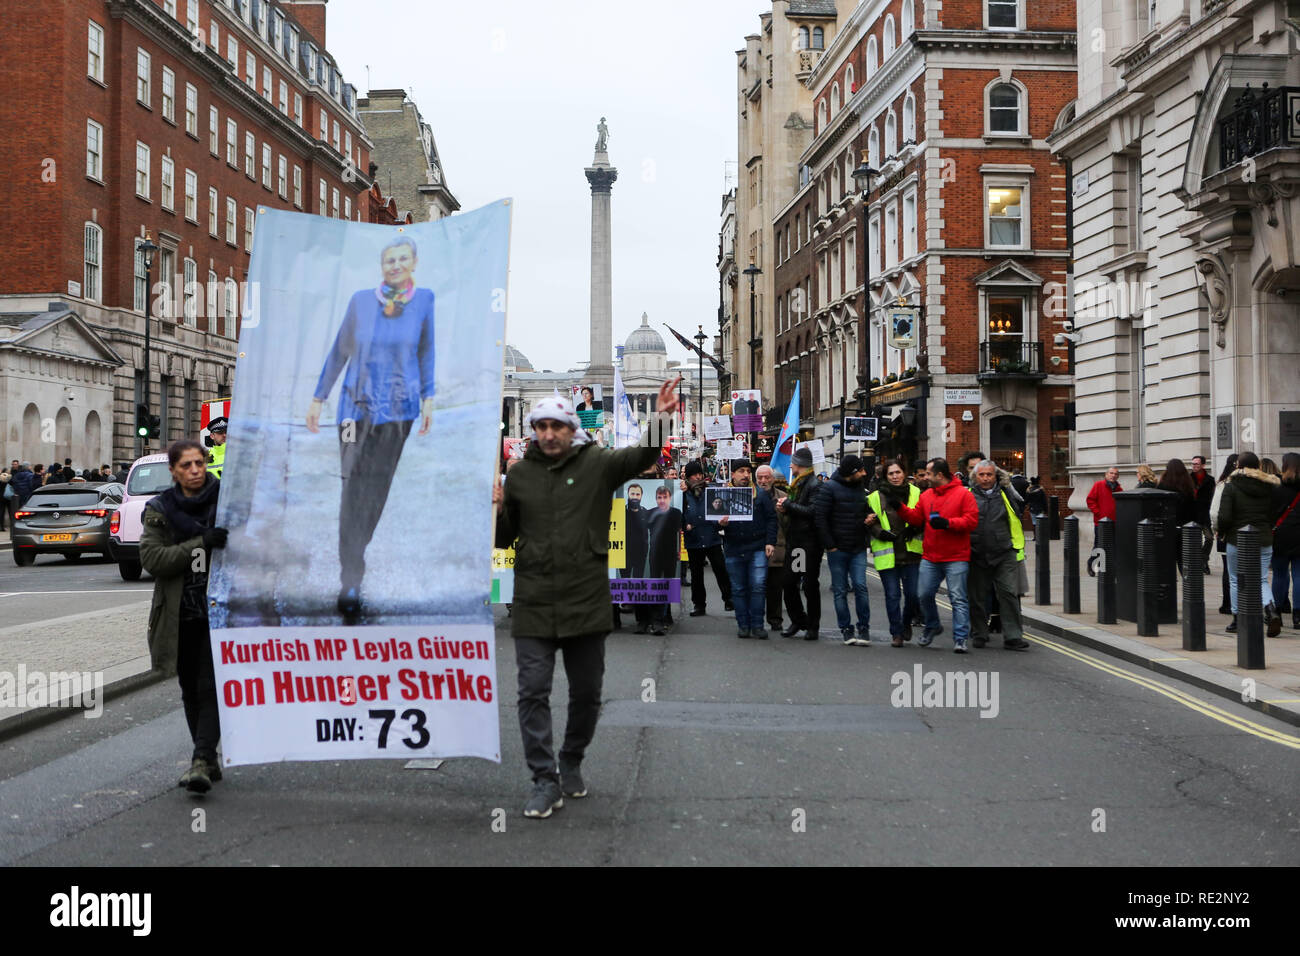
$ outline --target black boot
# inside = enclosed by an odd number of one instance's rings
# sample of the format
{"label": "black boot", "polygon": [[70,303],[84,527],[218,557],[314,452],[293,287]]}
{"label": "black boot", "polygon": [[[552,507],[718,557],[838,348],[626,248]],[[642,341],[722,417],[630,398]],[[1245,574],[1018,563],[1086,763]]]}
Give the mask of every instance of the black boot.
{"label": "black boot", "polygon": [[1282,618],[1275,605],[1271,603],[1265,608],[1266,628],[1266,633],[1268,637],[1275,637],[1279,636],[1282,625]]}
{"label": "black boot", "polygon": [[1232,615],[1232,621],[1226,628],[1227,633],[1236,633],[1238,629],[1237,615]]}
{"label": "black boot", "polygon": [[1292,625],[1295,630],[1300,630],[1300,610],[1294,610],[1293,613],[1293,621]]}

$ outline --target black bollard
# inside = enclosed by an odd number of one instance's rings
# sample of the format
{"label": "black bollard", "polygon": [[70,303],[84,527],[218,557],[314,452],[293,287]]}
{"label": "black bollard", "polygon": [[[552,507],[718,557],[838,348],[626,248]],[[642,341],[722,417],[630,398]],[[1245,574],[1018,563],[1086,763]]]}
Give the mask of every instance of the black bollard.
{"label": "black bollard", "polygon": [[[1051,605],[1050,569],[1050,548],[1052,539],[1050,535],[1037,534],[1035,538],[1036,564],[1036,596],[1035,603],[1039,605]],[[1043,526],[1046,516],[1039,519],[1039,527]]]}
{"label": "black bollard", "polygon": [[1071,515],[1064,520],[1064,561],[1063,606],[1064,614],[1079,614],[1081,606],[1079,568],[1079,520],[1077,516]]}
{"label": "black bollard", "polygon": [[1261,669],[1265,668],[1263,606],[1261,592],[1262,573],[1259,534],[1251,524],[1238,530],[1236,546],[1238,625],[1237,637],[1238,653],[1238,666],[1247,669]]}
{"label": "black bollard", "polygon": [[1159,600],[1159,585],[1156,562],[1155,546],[1156,524],[1147,517],[1139,522],[1137,532],[1138,585],[1136,611],[1138,636],[1158,636]]}
{"label": "black bollard", "polygon": [[1204,574],[1204,559],[1202,553],[1203,533],[1200,525],[1190,522],[1181,527],[1183,584],[1182,649],[1186,651],[1206,651],[1206,620]]}
{"label": "black bollard", "polygon": [[1102,624],[1117,624],[1117,610],[1115,568],[1115,528],[1113,520],[1109,518],[1103,518],[1096,524],[1096,548],[1101,550],[1100,563],[1098,570],[1097,623]]}
{"label": "black bollard", "polygon": [[1048,511],[1050,534],[1051,540],[1059,540],[1061,537],[1061,521],[1059,507],[1059,497],[1054,495],[1049,497],[1049,507]]}

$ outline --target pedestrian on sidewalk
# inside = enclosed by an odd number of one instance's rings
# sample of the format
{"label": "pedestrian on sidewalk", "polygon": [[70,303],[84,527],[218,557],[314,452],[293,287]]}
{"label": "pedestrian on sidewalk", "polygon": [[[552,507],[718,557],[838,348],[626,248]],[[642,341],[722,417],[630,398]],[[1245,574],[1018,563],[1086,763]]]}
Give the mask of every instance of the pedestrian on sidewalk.
{"label": "pedestrian on sidewalk", "polygon": [[[1179,529],[1185,524],[1196,523],[1197,513],[1197,501],[1195,485],[1187,468],[1181,459],[1174,458],[1169,461],[1157,484],[1158,489],[1175,492],[1178,496],[1175,507],[1176,524]],[[1180,530],[1178,534],[1179,545],[1175,550],[1176,564],[1180,573],[1184,573]]]}
{"label": "pedestrian on sidewalk", "polygon": [[215,524],[220,480],[207,472],[207,453],[197,440],[185,438],[169,444],[167,454],[173,485],[145,505],[139,549],[141,567],[155,577],[148,640],[153,668],[179,678],[183,707],[193,743],[192,764],[177,783],[193,793],[205,793],[223,776],[216,752],[220,737],[219,712],[209,630],[207,587],[212,550],[226,546],[227,530]]}
{"label": "pedestrian on sidewalk", "polygon": [[1020,572],[1025,557],[1023,529],[1019,516],[1023,509],[1023,503],[1003,472],[992,462],[987,460],[976,464],[974,495],[978,512],[978,524],[970,539],[971,555],[968,590],[971,609],[971,634],[974,647],[981,648],[987,645],[989,632],[984,603],[990,588],[997,593],[1004,650],[1028,650],[1029,644],[1023,637],[1020,591]]}
{"label": "pedestrian on sidewalk", "polygon": [[970,609],[967,597],[967,582],[970,558],[970,534],[978,526],[979,514],[974,496],[950,471],[947,462],[940,457],[927,462],[927,479],[931,487],[923,492],[916,508],[902,507],[899,511],[911,526],[924,527],[923,558],[918,578],[918,595],[925,621],[925,629],[918,643],[928,647],[942,631],[935,599],[940,583],[945,582],[952,608],[954,652],[966,654],[970,628]]}
{"label": "pedestrian on sidewalk", "polygon": [[1212,533],[1215,533],[1216,549],[1222,556],[1222,597],[1219,613],[1229,616],[1232,612],[1231,585],[1226,556],[1226,539],[1215,531],[1217,527],[1217,517],[1227,480],[1237,468],[1238,455],[1234,452],[1228,458],[1218,480],[1211,502],[1209,517]]}
{"label": "pedestrian on sidewalk", "polygon": [[[727,515],[718,520],[724,539],[724,551],[728,575],[731,582],[739,638],[768,639],[764,624],[764,607],[766,591],[767,563],[775,548],[778,531],[775,508],[770,496],[760,488],[755,488],[751,521],[732,521]],[[753,471],[752,462],[743,458],[731,462],[731,486],[749,488]]]}
{"label": "pedestrian on sidewalk", "polygon": [[901,463],[892,459],[883,462],[885,482],[868,496],[867,503],[871,513],[867,516],[873,564],[880,577],[884,590],[887,614],[889,619],[892,646],[901,647],[914,636],[912,621],[919,609],[917,586],[919,570],[923,552],[920,530],[909,525],[901,514],[901,507],[917,507],[922,491],[908,482]]}
{"label": "pedestrian on sidewalk", "polygon": [[731,585],[726,568],[721,536],[716,523],[705,520],[705,493],[707,479],[702,462],[692,459],[685,467],[686,489],[683,493],[683,509],[686,546],[690,568],[692,610],[690,616],[704,616],[706,612],[706,594],[704,571],[706,561],[711,568],[727,611],[733,611]]}
{"label": "pedestrian on sidewalk", "polygon": [[805,447],[795,449],[791,459],[792,480],[788,496],[776,502],[777,513],[784,518],[787,546],[784,597],[791,619],[790,627],[781,632],[783,637],[794,638],[803,630],[805,640],[818,640],[821,614],[820,574],[823,552],[816,526],[815,512],[816,498],[822,487],[813,474],[813,460],[811,452]]}
{"label": "pedestrian on sidewalk", "polygon": [[1137,485],[1138,489],[1149,488],[1153,489],[1158,487],[1158,481],[1152,468],[1146,464],[1140,464],[1137,468]]}
{"label": "pedestrian on sidewalk", "polygon": [[1086,497],[1086,503],[1093,516],[1094,526],[1104,518],[1108,518],[1112,521],[1116,520],[1116,505],[1113,495],[1123,489],[1119,481],[1119,469],[1112,465],[1105,473],[1105,477],[1094,484]]}
{"label": "pedestrian on sidewalk", "polygon": [[[1283,456],[1281,483],[1275,493],[1273,530],[1274,538],[1274,553],[1272,566],[1274,603],[1279,614],[1292,613],[1292,627],[1300,631],[1300,454],[1288,453]],[[1288,584],[1292,593],[1288,598]]]}
{"label": "pedestrian on sidewalk", "polygon": [[[785,579],[786,548],[785,527],[780,510],[776,509],[778,531],[776,544],[769,560],[765,588],[765,609],[768,629],[783,632],[784,621],[781,610]],[[774,507],[788,495],[788,486],[783,476],[776,474],[769,465],[760,465],[755,472],[755,481],[758,487],[765,491],[771,496]]]}
{"label": "pedestrian on sidewalk", "polygon": [[[605,641],[612,619],[606,545],[611,505],[615,490],[654,463],[661,452],[657,446],[632,446],[616,450],[599,447],[582,428],[569,398],[554,396],[535,402],[529,417],[535,437],[504,487],[494,482],[493,500],[497,510],[496,546],[505,548],[516,542],[515,589],[511,626],[518,668],[518,714],[525,757],[533,777],[533,789],[523,811],[527,818],[544,818],[563,805],[563,796],[578,798],[588,793],[579,768],[595,732],[600,711]],[[556,653],[561,650],[569,686],[568,721],[558,763],[552,748],[551,692]],[[662,383],[657,399],[657,412],[666,416],[676,410],[678,378]]]}
{"label": "pedestrian on sidewalk", "polygon": [[1039,476],[1033,476],[1030,480],[1029,488],[1026,493],[1026,502],[1036,541],[1038,533],[1037,527],[1040,520],[1044,519],[1045,529],[1050,534],[1051,518],[1048,512],[1050,506],[1048,496],[1045,490],[1041,485]]}
{"label": "pedestrian on sidewalk", "polygon": [[1239,530],[1249,525],[1257,531],[1260,547],[1262,599],[1269,638],[1278,636],[1281,629],[1281,618],[1274,605],[1272,591],[1268,581],[1268,573],[1273,553],[1273,499],[1281,483],[1280,479],[1261,470],[1259,457],[1250,451],[1238,456],[1238,468],[1227,481],[1217,514],[1218,529],[1227,541],[1227,558],[1230,582],[1232,621],[1227,630],[1234,634],[1237,628],[1239,584],[1237,543]]}
{"label": "pedestrian on sidewalk", "polygon": [[[845,645],[870,646],[870,607],[866,579],[868,533],[866,490],[863,483],[867,473],[860,458],[852,454],[843,455],[839,468],[821,489],[816,501],[816,524],[822,544],[825,549],[831,577],[831,585],[838,626]],[[850,587],[854,593],[857,618],[856,634],[847,599]]]}
{"label": "pedestrian on sidewalk", "polygon": [[1196,500],[1195,520],[1203,529],[1202,557],[1206,576],[1209,572],[1208,556],[1214,545],[1214,537],[1212,532],[1209,514],[1215,491],[1215,483],[1212,476],[1205,469],[1205,458],[1201,455],[1194,455],[1192,459],[1190,474]]}

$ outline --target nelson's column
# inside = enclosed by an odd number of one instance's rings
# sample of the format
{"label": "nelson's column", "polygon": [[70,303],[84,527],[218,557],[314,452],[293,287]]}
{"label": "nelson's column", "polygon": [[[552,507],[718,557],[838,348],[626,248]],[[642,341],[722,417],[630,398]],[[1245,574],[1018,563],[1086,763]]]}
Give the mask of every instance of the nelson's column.
{"label": "nelson's column", "polygon": [[590,366],[585,382],[600,383],[604,389],[606,410],[613,408],[611,237],[611,200],[612,186],[617,177],[617,169],[611,166],[607,154],[608,129],[603,116],[599,122],[593,164],[585,170],[592,194],[590,302]]}

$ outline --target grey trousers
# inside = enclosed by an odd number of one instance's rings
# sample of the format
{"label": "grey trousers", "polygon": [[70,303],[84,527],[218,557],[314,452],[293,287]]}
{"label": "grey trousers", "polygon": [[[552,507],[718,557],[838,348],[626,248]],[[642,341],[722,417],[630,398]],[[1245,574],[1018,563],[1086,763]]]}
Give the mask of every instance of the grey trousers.
{"label": "grey trousers", "polygon": [[559,764],[567,769],[579,766],[595,732],[599,715],[604,668],[605,632],[558,639],[515,637],[518,672],[518,714],[525,757],[534,781],[548,779],[558,782],[558,770],[553,749],[552,719],[550,703],[556,652],[562,650],[569,689],[568,715],[563,746],[559,754]]}
{"label": "grey trousers", "polygon": [[970,561],[967,593],[970,607],[972,639],[988,640],[989,595],[991,586],[995,594],[1002,627],[1003,642],[1023,637],[1018,561],[1014,551],[1008,551],[991,565],[973,553]]}

